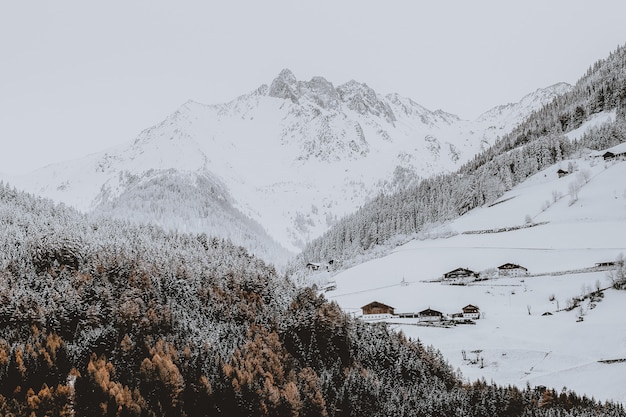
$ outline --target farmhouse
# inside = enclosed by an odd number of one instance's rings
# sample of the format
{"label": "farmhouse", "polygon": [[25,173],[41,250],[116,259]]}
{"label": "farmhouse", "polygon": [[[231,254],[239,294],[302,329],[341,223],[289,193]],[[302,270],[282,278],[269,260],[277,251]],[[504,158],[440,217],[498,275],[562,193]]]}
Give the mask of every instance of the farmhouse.
{"label": "farmhouse", "polygon": [[614,159],[616,155],[613,152],[607,151],[602,156],[604,160],[609,160]]}
{"label": "farmhouse", "polygon": [[378,314],[387,314],[394,315],[394,307],[389,306],[385,304],[375,301],[374,301],[362,307],[361,307],[363,315]]}
{"label": "farmhouse", "polygon": [[478,307],[471,304],[468,305],[462,308],[463,313],[462,316],[463,318],[474,319],[479,319],[480,317],[480,311]]}
{"label": "farmhouse", "polygon": [[497,268],[498,270],[498,274],[502,276],[509,276],[511,277],[524,276],[528,274],[528,270],[524,267],[516,264],[510,263],[505,263]]}
{"label": "farmhouse", "polygon": [[429,308],[427,309],[419,312],[419,320],[422,321],[441,321],[444,315],[440,312]]}
{"label": "farmhouse", "polygon": [[361,306],[363,316],[361,317],[365,320],[383,320],[395,317],[394,308],[385,304],[375,301],[374,301],[362,307]]}
{"label": "farmhouse", "polygon": [[561,178],[569,174],[569,172],[562,169],[559,169],[557,172],[558,178]]}
{"label": "farmhouse", "polygon": [[456,269],[451,271],[444,274],[443,277],[446,280],[450,280],[462,278],[474,277],[478,278],[479,274],[471,270],[464,268],[458,268]]}
{"label": "farmhouse", "polygon": [[591,154],[594,156],[601,156],[605,161],[609,161],[612,159],[626,157],[626,142],[625,142],[603,151],[597,151]]}

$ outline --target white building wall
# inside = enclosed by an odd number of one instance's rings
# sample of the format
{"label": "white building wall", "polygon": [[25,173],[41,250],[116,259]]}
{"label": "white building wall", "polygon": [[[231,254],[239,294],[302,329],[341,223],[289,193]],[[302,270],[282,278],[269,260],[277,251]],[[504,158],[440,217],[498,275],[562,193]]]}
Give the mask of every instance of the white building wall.
{"label": "white building wall", "polygon": [[387,313],[383,314],[365,314],[361,316],[362,319],[366,321],[377,321],[391,319],[395,316],[392,315]]}

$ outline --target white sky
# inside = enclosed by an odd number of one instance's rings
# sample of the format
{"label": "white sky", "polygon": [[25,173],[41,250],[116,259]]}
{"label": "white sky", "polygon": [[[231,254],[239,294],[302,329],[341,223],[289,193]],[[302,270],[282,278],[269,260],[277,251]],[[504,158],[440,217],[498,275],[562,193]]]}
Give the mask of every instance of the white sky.
{"label": "white sky", "polygon": [[32,1],[0,2],[0,172],[17,175],[50,163],[80,157],[133,139],[143,129],[157,123],[189,99],[209,104],[225,102],[270,82],[284,68],[290,68],[301,81],[321,74],[336,86],[352,79],[364,82],[382,94],[397,92],[433,110],[440,108],[464,118],[473,118],[494,106],[516,101],[533,90],[562,81],[574,83],[594,61],[605,57],[619,45],[626,43],[626,3],[621,0],[580,1],[576,0],[536,0],[513,2],[497,0],[401,1],[338,0],[296,1],[165,1],[159,0],[88,2],[82,1]]}

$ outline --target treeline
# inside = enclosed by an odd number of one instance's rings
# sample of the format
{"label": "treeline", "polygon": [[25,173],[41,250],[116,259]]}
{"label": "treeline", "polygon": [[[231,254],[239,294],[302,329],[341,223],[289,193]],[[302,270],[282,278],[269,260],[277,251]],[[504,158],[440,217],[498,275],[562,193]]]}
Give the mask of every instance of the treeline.
{"label": "treeline", "polygon": [[0,269],[0,415],[5,416],[357,416],[479,416],[626,415],[622,405],[598,402],[571,393],[540,389],[501,387],[481,382],[466,385],[437,351],[380,325],[370,325],[353,319],[310,289],[296,290],[287,277],[278,275],[273,267],[249,255],[245,250],[226,241],[198,235],[168,233],[152,226],[136,226],[100,218],[97,222],[74,211],[0,185]]}
{"label": "treeline", "polygon": [[[546,167],[585,150],[606,148],[626,141],[626,47],[619,47],[610,57],[595,64],[571,91],[561,96],[534,113],[510,133],[460,168],[458,172],[440,175],[422,180],[417,184],[390,195],[380,195],[354,213],[342,219],[321,237],[311,242],[293,262],[291,267],[294,271],[311,261],[348,260],[365,253],[377,246],[396,240],[401,242],[403,236],[408,238],[424,231],[428,226],[456,218],[472,209],[494,201],[505,192]],[[616,113],[614,121],[589,130],[577,140],[571,141],[563,134],[579,127],[592,115],[603,111]]]}

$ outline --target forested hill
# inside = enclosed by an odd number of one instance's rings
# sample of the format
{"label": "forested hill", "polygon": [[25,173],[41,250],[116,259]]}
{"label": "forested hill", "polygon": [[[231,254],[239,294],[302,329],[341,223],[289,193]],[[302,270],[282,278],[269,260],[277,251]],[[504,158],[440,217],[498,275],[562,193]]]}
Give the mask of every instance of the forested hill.
{"label": "forested hill", "polygon": [[[506,191],[544,168],[579,152],[606,148],[626,141],[626,46],[621,46],[606,59],[596,62],[577,83],[572,91],[564,94],[531,115],[515,129],[454,173],[434,176],[391,195],[380,195],[354,213],[342,219],[321,237],[311,242],[292,264],[295,270],[310,261],[342,260],[346,262],[381,245],[404,241],[425,231],[431,225],[455,218],[474,208],[493,201]],[[601,113],[610,113],[610,122],[589,129],[582,134],[570,139],[566,134],[580,128],[583,123]]]}
{"label": "forested hill", "polygon": [[349,318],[334,304],[328,303],[308,288],[297,292],[287,277],[278,276],[274,268],[247,254],[242,248],[206,236],[167,233],[158,228],[133,226],[118,221],[92,220],[76,212],[17,191],[0,183],[0,380],[0,416],[389,416],[452,416],[535,415],[626,416],[622,405],[604,404],[564,391],[506,388],[480,382],[465,385],[438,352],[379,325],[371,325]]}
{"label": "forested hill", "polygon": [[[597,62],[590,67],[587,72],[576,84],[573,89],[555,98],[552,102],[545,105],[539,110],[535,112],[510,133],[485,151],[479,154],[471,161],[461,168],[459,172],[472,172],[496,156],[543,137],[569,132],[580,127],[582,123],[593,115],[605,111],[616,110],[618,120],[624,121],[626,110],[626,45],[620,47],[607,58]],[[594,150],[614,145],[616,141],[610,141],[606,143],[588,143]]]}

